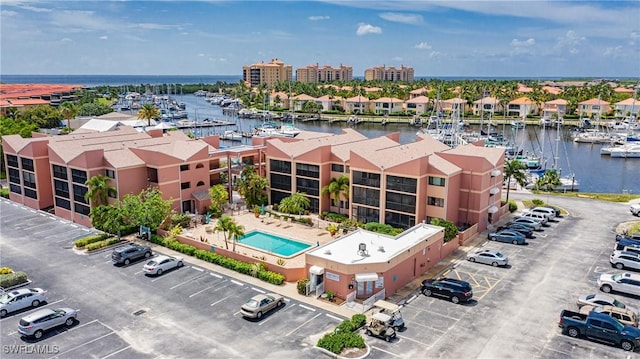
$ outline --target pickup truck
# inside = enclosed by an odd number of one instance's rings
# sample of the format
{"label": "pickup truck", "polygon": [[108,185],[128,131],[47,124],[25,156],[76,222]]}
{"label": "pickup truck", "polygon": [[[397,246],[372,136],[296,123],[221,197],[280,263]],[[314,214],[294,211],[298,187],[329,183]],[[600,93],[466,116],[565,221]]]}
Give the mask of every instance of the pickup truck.
{"label": "pickup truck", "polygon": [[626,326],[622,324],[615,319],[606,314],[592,312],[585,314],[568,310],[562,310],[560,317],[559,326],[563,332],[572,337],[584,336],[592,340],[606,342],[618,346],[627,351],[631,351],[640,346],[640,329],[630,326]]}

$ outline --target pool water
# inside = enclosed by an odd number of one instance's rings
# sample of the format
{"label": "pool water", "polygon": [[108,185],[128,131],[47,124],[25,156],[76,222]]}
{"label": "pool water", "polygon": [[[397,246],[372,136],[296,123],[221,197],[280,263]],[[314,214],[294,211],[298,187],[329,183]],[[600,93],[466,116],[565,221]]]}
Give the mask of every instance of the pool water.
{"label": "pool water", "polygon": [[239,243],[262,250],[267,252],[271,252],[284,257],[289,257],[311,247],[311,245],[306,243],[301,242],[290,239],[284,238],[271,234],[259,231],[252,231],[240,238]]}

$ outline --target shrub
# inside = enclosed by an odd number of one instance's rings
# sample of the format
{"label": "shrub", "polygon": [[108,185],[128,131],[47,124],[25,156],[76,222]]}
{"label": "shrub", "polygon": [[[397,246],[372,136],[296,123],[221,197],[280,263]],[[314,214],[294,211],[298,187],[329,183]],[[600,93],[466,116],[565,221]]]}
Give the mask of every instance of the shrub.
{"label": "shrub", "polygon": [[322,212],[321,219],[330,221],[338,223],[340,223],[344,221],[349,218],[346,215],[333,212],[324,211],[326,212]]}
{"label": "shrub", "polygon": [[444,227],[445,231],[444,240],[445,243],[450,241],[458,235],[458,229],[456,225],[451,222],[446,220],[436,218],[431,221],[432,226],[433,225],[440,226],[440,227]]}
{"label": "shrub", "polygon": [[365,346],[364,339],[359,334],[351,332],[337,332],[325,334],[318,342],[317,346],[325,349],[335,354],[341,353],[344,348],[364,348]]}
{"label": "shrub", "polygon": [[92,243],[89,244],[85,246],[85,249],[90,252],[99,249],[106,247],[119,242],[122,241],[118,238],[112,238],[108,239]]}
{"label": "shrub", "polygon": [[[196,258],[228,268],[243,274],[251,274],[251,264],[223,256],[216,253],[204,250],[200,250],[196,249],[193,254]],[[257,278],[270,283],[278,285],[282,284],[285,280],[285,276],[279,273],[266,270],[262,270],[257,273]]]}
{"label": "shrub", "polygon": [[0,189],[0,197],[7,198],[9,198],[9,188],[4,188]]}
{"label": "shrub", "polygon": [[285,261],[284,259],[280,258],[278,258],[276,262],[279,266],[284,266],[286,262]]}
{"label": "shrub", "polygon": [[310,282],[309,278],[302,278],[297,281],[297,289],[299,294],[306,295],[306,285]]}
{"label": "shrub", "polygon": [[351,319],[352,322],[355,329],[353,330],[356,330],[363,326],[366,322],[366,315],[362,314],[354,314]]}
{"label": "shrub", "polygon": [[298,222],[307,225],[313,225],[313,222],[311,218],[306,217],[302,217],[297,219]]}
{"label": "shrub", "polygon": [[98,242],[110,237],[110,235],[105,233],[101,233],[103,234],[98,234],[85,237],[82,238],[75,241],[74,244],[77,248],[82,248],[89,244]]}
{"label": "shrub", "polygon": [[0,267],[0,275],[5,274],[10,274],[15,272],[9,267]]}
{"label": "shrub", "polygon": [[171,225],[170,223],[171,228],[178,226],[182,228],[189,228],[191,221],[191,217],[187,214],[173,214],[170,219],[171,221]]}
{"label": "shrub", "polygon": [[0,287],[5,288],[9,288],[19,284],[26,283],[28,280],[26,273],[21,271],[12,273],[4,274],[0,274]]}
{"label": "shrub", "polygon": [[532,203],[534,207],[539,206],[541,206],[545,204],[546,203],[542,200],[538,199],[534,199],[533,198]]}
{"label": "shrub", "polygon": [[516,211],[517,211],[517,203],[516,205],[515,201],[509,201],[509,211],[512,213]]}

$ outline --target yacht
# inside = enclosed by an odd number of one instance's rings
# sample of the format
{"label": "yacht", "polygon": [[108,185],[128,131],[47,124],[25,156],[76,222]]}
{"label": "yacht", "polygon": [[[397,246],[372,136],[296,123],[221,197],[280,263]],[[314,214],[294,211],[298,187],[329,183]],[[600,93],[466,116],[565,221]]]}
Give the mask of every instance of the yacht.
{"label": "yacht", "polygon": [[301,133],[301,130],[296,127],[292,124],[284,124],[280,127],[279,131],[283,136],[288,137],[294,137]]}
{"label": "yacht", "polygon": [[243,137],[241,134],[236,132],[237,131],[230,130],[226,130],[220,137],[221,139],[231,141],[241,141]]}
{"label": "yacht", "polygon": [[514,120],[511,122],[511,126],[514,128],[519,129],[524,129],[526,125],[526,122],[523,120]]}
{"label": "yacht", "polygon": [[607,133],[593,129],[588,129],[583,131],[577,132],[574,136],[573,141],[577,143],[589,143],[596,144],[607,143],[611,141],[611,136]]}
{"label": "yacht", "polygon": [[640,144],[634,143],[630,143],[614,148],[610,149],[610,156],[613,158],[640,158]]}

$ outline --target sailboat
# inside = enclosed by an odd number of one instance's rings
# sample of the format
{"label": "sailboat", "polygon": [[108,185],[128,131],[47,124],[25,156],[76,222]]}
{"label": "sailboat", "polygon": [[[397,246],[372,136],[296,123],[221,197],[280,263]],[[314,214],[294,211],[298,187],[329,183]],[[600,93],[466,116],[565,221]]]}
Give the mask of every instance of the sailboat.
{"label": "sailboat", "polygon": [[[293,113],[293,107],[291,110],[291,123],[289,124],[285,124],[281,125],[279,131],[283,136],[288,137],[294,137],[301,133],[302,131],[296,127],[295,126],[295,117]],[[291,90],[291,83],[289,83],[289,97],[291,98],[292,95]]]}

